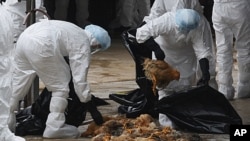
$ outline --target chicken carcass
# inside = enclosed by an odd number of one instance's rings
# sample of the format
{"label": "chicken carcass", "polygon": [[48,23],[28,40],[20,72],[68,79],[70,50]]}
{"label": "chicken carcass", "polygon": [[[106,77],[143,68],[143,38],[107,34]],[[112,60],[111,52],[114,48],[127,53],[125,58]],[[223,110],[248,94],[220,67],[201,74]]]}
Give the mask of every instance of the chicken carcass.
{"label": "chicken carcass", "polygon": [[180,75],[179,71],[178,71],[170,66],[170,65],[163,60],[154,60],[147,58],[145,58],[143,64],[143,68],[145,72],[145,77],[146,75],[147,79],[152,80],[153,85],[152,88],[155,95],[156,95],[156,87],[158,87],[162,88],[167,86],[171,81],[175,80],[179,80],[180,76]]}

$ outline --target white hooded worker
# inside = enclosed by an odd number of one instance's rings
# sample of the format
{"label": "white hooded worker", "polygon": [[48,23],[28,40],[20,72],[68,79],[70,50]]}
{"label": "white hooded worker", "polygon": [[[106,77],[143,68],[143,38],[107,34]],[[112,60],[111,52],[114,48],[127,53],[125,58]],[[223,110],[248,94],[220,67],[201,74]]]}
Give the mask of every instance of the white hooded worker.
{"label": "white hooded worker", "polygon": [[[87,108],[98,125],[103,123],[102,115],[99,112],[91,99],[90,87],[87,78],[88,71],[90,63],[91,52],[95,52],[99,50],[104,50],[111,46],[111,40],[106,30],[99,26],[95,25],[88,25],[83,29],[74,24],[65,21],[53,20],[45,20],[31,25],[21,34],[17,43],[15,56],[14,60],[16,64],[13,77],[13,94],[10,102],[12,115],[17,106],[18,102],[23,99],[37,74],[47,89],[52,92],[52,96],[50,104],[50,113],[47,118],[45,130],[42,137],[49,138],[76,138],[80,136],[80,134],[76,126],[65,124],[65,109],[68,104],[67,99],[69,95],[69,83],[72,75],[75,91],[81,102],[86,103]],[[68,65],[64,57],[68,57],[69,61]]]}
{"label": "white hooded worker", "polygon": [[[212,45],[205,42],[204,38],[206,38],[204,32],[204,28],[205,24],[203,20],[200,19],[199,13],[194,10],[190,9],[179,9],[174,12],[168,12],[159,17],[147,22],[146,24],[141,27],[137,29],[136,35],[136,39],[138,43],[148,42],[150,46],[154,46],[156,48],[160,47],[163,51],[165,55],[165,58],[160,51],[155,52],[156,59],[163,59],[173,67],[177,69],[180,73],[180,77],[179,81],[174,80],[166,87],[162,88],[158,87],[159,99],[172,94],[179,91],[185,90],[193,86],[198,85],[213,85],[214,81],[210,82],[210,74],[215,73],[215,68],[209,66],[213,66],[215,56],[212,50]],[[159,116],[159,123],[163,126],[168,126],[175,127],[169,118],[165,115],[160,113]],[[197,60],[199,63],[199,67],[202,73],[201,78],[198,78],[196,74],[198,70],[197,69]]]}
{"label": "white hooded worker", "polygon": [[[0,117],[0,140],[3,141],[25,141],[25,139],[20,137],[15,136],[10,130],[8,126],[8,122],[9,110],[10,106],[9,104],[10,98],[12,94],[12,88],[11,84],[13,69],[13,54],[15,46],[15,43],[21,33],[26,27],[27,26],[22,24],[26,16],[26,1],[10,0],[0,0],[0,67],[0,112],[1,110]],[[37,7],[39,5],[38,0],[37,1]]]}
{"label": "white hooded worker", "polygon": [[[212,47],[213,54],[215,55],[216,50],[215,48],[211,30],[209,22],[203,14],[203,10],[200,4],[199,0],[174,0],[176,1],[168,0],[155,0],[155,1],[152,6],[151,9],[149,16],[145,16],[142,25],[143,25],[149,21],[161,16],[167,12],[175,12],[176,10],[185,8],[186,9],[192,9],[198,12],[200,17],[200,19],[203,24],[202,28],[203,34],[204,43]],[[210,79],[210,86],[214,88],[214,89],[218,89],[218,86],[216,80],[216,71],[215,73],[216,63],[215,65],[216,59],[214,58],[210,58],[212,63],[210,64],[211,70],[215,70],[210,74],[211,81]],[[199,75],[199,71],[198,74],[196,75]]]}
{"label": "white hooded worker", "polygon": [[[212,16],[213,25],[215,32],[217,52],[217,58],[218,72],[217,76],[219,88],[217,89],[222,93],[223,93],[228,100],[232,100],[234,98],[250,98],[250,13],[250,0],[214,0],[214,4]],[[234,63],[233,58],[234,50],[238,51],[237,52],[238,74],[238,80],[236,90],[235,94],[235,89],[233,85],[234,80],[233,79],[232,72]],[[234,41],[233,37],[235,39],[235,43]]]}

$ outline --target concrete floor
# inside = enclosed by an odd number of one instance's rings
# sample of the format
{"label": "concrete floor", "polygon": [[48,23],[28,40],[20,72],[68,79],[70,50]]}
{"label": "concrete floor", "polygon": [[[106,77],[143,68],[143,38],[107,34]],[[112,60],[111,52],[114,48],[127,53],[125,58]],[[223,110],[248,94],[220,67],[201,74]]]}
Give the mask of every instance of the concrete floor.
{"label": "concrete floor", "polygon": [[[118,104],[108,99],[109,94],[114,93],[121,92],[125,92],[137,88],[135,81],[135,72],[134,63],[132,58],[123,45],[121,40],[118,35],[118,37],[112,40],[112,45],[107,51],[98,53],[93,55],[88,77],[88,81],[90,82],[93,95],[106,99],[110,104],[110,105],[99,107],[100,110],[103,115],[108,115],[117,114],[117,110]],[[230,101],[232,105],[236,110],[243,120],[243,124],[250,124],[250,110],[246,107],[250,107],[250,99],[235,99],[237,100]],[[212,134],[198,134],[206,141],[225,141],[229,140],[229,135],[225,134],[220,135]],[[61,141],[90,141],[90,138],[68,139],[44,139],[39,136],[26,136],[27,141],[50,141],[54,140]],[[86,129],[87,125],[79,126],[79,130],[82,132]],[[234,78],[236,79],[237,70],[234,70]],[[89,116],[87,116],[87,121]]]}

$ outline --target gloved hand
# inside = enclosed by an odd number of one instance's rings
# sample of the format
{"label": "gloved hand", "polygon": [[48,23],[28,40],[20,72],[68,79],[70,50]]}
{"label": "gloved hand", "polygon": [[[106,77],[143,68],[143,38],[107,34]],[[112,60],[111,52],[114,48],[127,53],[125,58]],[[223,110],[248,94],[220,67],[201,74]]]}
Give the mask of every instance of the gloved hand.
{"label": "gloved hand", "polygon": [[161,48],[160,47],[155,41],[153,37],[150,38],[146,41],[143,43],[142,42],[142,46],[146,47],[151,50],[154,51],[155,55],[158,61],[159,60],[164,60],[165,56],[165,55]]}
{"label": "gloved hand", "polygon": [[91,99],[89,102],[85,103],[87,110],[90,112],[91,116],[96,124],[99,125],[100,125],[104,122],[103,119],[102,115],[101,114],[98,110],[96,105],[95,104]]}
{"label": "gloved hand", "polygon": [[127,43],[129,46],[138,46],[139,44],[136,40],[136,36],[135,38],[136,34],[136,28],[134,28],[123,32],[121,35],[123,40],[126,46]]}
{"label": "gloved hand", "polygon": [[165,56],[164,52],[163,52],[158,44],[154,41],[153,37],[150,38],[143,43],[138,43],[136,39],[136,33],[137,29],[135,28],[133,29],[131,29],[127,31],[122,34],[122,37],[126,42],[128,44],[131,46],[138,46],[145,47],[152,51],[154,51],[155,55],[158,61],[159,60],[164,60]]}
{"label": "gloved hand", "polygon": [[202,77],[198,82],[197,84],[198,86],[203,85],[208,85],[210,79],[209,66],[209,62],[207,58],[203,58],[199,60],[200,67],[202,72]]}

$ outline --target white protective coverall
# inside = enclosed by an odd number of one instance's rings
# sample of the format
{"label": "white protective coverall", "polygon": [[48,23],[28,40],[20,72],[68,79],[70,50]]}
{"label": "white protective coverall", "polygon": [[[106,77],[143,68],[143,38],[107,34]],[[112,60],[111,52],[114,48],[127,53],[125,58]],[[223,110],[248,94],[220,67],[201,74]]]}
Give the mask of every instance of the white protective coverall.
{"label": "white protective coverall", "polygon": [[[3,141],[24,141],[25,139],[18,137],[14,136],[14,134],[9,130],[8,126],[9,110],[10,106],[9,104],[10,98],[12,94],[12,85],[11,85],[13,69],[13,54],[15,46],[15,41],[16,43],[17,39],[21,33],[26,27],[27,26],[22,24],[26,15],[25,10],[26,12],[26,1],[17,2],[19,1],[17,0],[6,0],[6,2],[1,4],[0,5],[0,112],[1,110],[0,117],[0,140]],[[37,0],[37,5],[36,3],[38,9],[41,5],[40,0]]]}
{"label": "white protective coverall", "polygon": [[[71,72],[72,74],[75,91],[81,102],[85,103],[91,100],[90,88],[87,79],[87,75],[89,67],[91,51],[91,46],[102,45],[102,48],[106,48],[110,46],[110,38],[104,29],[100,28],[104,33],[92,32],[87,28],[84,30],[76,25],[65,21],[53,20],[44,20],[30,26],[21,34],[17,44],[15,57],[16,69],[14,70],[13,81],[13,95],[11,99],[11,111],[17,106],[18,101],[22,99],[27,93],[36,75],[37,74],[48,90],[52,92],[52,96],[50,104],[50,113],[46,122],[46,127],[42,137],[51,138],[77,138],[80,134],[77,127],[65,124],[65,117],[64,112],[68,104],[67,99],[69,95],[69,87],[68,85],[71,79]],[[64,58],[65,56],[69,57],[69,66]],[[105,42],[100,41],[105,38]]]}
{"label": "white protective coverall", "polygon": [[[225,95],[229,100],[233,99],[235,95],[235,90],[233,86],[233,82],[232,71],[234,62],[233,57],[234,48],[237,52],[238,74],[238,79],[236,91],[236,98],[245,98],[250,97],[250,13],[250,0],[214,0],[214,4],[212,18],[215,31],[216,38],[217,52],[217,57],[218,73],[217,77],[219,86],[219,91]],[[235,42],[233,41],[233,37],[235,37]]]}
{"label": "white protective coverall", "polygon": [[[207,46],[211,46],[212,48],[213,53],[215,54],[215,48],[211,30],[209,22],[207,20],[203,14],[203,10],[199,2],[199,0],[178,0],[174,1],[170,0],[155,0],[155,1],[152,7],[151,8],[150,14],[144,18],[144,21],[147,22],[156,18],[162,15],[167,12],[174,11],[185,8],[189,9],[193,9],[200,13],[201,20],[202,20],[204,24],[203,28],[205,28],[202,30],[203,32],[204,43],[208,44],[207,45]],[[211,60],[209,61],[214,62],[210,64],[211,70],[211,74],[210,86],[211,86],[216,89],[218,88],[216,80],[215,81],[216,77],[215,67],[216,69],[215,62],[215,58],[211,58]],[[199,71],[197,75],[201,75]]]}
{"label": "white protective coverall", "polygon": [[[151,8],[149,16],[146,16],[144,19],[145,22],[147,22],[156,18],[159,17],[167,12],[174,11],[175,11],[178,9],[186,8],[193,9],[200,13],[201,21],[202,19],[205,25],[202,27],[203,35],[204,43],[208,44],[206,45],[212,47],[213,54],[215,54],[215,48],[212,36],[212,34],[209,22],[207,20],[203,14],[203,10],[199,2],[199,0],[175,0],[177,1],[169,0],[155,0]],[[216,74],[215,70],[216,66],[215,61],[216,61],[214,57],[210,58],[210,68],[210,73],[211,77],[210,82],[210,86],[211,86],[216,89],[218,88],[216,80]],[[167,115],[159,114],[159,118],[161,123],[164,125],[169,125],[168,118],[165,116]],[[162,97],[166,96],[165,91],[160,90],[158,91],[159,95],[159,99],[164,98]],[[200,71],[198,66],[198,70],[197,75],[200,75]]]}
{"label": "white protective coverall", "polygon": [[[173,81],[165,88],[158,88],[159,99],[160,99],[173,93],[174,92],[185,90],[196,84],[199,79],[196,74],[198,70],[197,61],[203,58],[207,58],[209,61],[209,71],[211,75],[215,73],[215,59],[215,55],[212,50],[212,44],[206,42],[205,38],[206,38],[207,34],[204,34],[204,30],[208,30],[205,21],[200,18],[198,27],[190,31],[186,34],[181,33],[177,28],[177,25],[175,21],[175,12],[168,12],[153,20],[148,21],[145,25],[137,29],[136,39],[140,43],[144,42],[151,37],[154,37],[156,41],[164,52],[165,54],[165,61],[175,68],[180,72],[180,81]],[[162,126],[170,126],[174,127],[173,123],[169,120],[167,116],[163,114],[159,114],[159,121]],[[208,85],[214,85],[210,83],[216,83],[210,80]]]}

